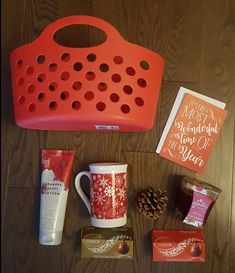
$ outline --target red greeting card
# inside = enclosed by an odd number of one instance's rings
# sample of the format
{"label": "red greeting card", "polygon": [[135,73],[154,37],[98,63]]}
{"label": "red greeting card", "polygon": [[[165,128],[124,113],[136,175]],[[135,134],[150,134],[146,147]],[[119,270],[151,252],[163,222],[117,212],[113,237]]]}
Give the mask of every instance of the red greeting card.
{"label": "red greeting card", "polygon": [[174,162],[190,169],[196,172],[202,173],[206,165],[222,126],[227,113],[228,112],[224,110],[225,104],[187,89],[181,88],[174,105],[161,139],[157,148],[156,152],[162,156]]}

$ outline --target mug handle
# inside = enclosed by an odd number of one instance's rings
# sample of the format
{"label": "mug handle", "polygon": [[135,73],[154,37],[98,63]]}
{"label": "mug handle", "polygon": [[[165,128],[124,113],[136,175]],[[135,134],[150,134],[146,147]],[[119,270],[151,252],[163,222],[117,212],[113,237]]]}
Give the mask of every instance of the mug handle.
{"label": "mug handle", "polygon": [[82,176],[84,175],[88,177],[90,182],[91,179],[90,172],[86,171],[81,171],[83,172],[78,173],[75,179],[75,187],[79,195],[85,204],[90,214],[91,214],[91,205],[90,201],[84,192],[81,187],[81,185],[80,181]]}

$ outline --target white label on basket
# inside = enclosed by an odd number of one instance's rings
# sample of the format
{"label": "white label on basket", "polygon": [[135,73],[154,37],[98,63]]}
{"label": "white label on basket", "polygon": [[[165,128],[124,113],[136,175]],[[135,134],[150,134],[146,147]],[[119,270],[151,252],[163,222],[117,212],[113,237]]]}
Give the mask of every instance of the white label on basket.
{"label": "white label on basket", "polygon": [[95,125],[96,129],[99,130],[119,130],[119,126],[109,125]]}

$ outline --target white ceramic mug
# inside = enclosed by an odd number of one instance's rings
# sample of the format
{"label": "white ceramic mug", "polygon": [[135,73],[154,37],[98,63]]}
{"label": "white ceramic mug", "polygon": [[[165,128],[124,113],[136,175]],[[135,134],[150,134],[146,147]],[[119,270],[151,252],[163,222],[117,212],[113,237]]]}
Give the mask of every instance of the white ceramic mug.
{"label": "white ceramic mug", "polygon": [[[83,171],[78,174],[75,179],[75,186],[78,193],[84,202],[91,216],[91,224],[97,227],[106,228],[117,227],[125,225],[127,221],[127,197],[126,182],[127,164],[115,163],[94,163],[89,165],[90,171]],[[90,201],[86,196],[81,187],[80,181],[82,176],[88,176],[90,183]]]}

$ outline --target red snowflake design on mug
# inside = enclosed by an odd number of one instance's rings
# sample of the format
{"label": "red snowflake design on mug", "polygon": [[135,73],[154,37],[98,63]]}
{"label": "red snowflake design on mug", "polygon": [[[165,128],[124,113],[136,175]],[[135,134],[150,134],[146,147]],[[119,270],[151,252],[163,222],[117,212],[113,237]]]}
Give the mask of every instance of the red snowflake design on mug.
{"label": "red snowflake design on mug", "polygon": [[92,173],[91,176],[91,185],[92,197],[91,202],[93,203],[92,208],[92,213],[91,211],[92,216],[101,219],[115,219],[124,217],[126,214],[127,206],[126,183],[126,173],[104,174],[96,174]]}

